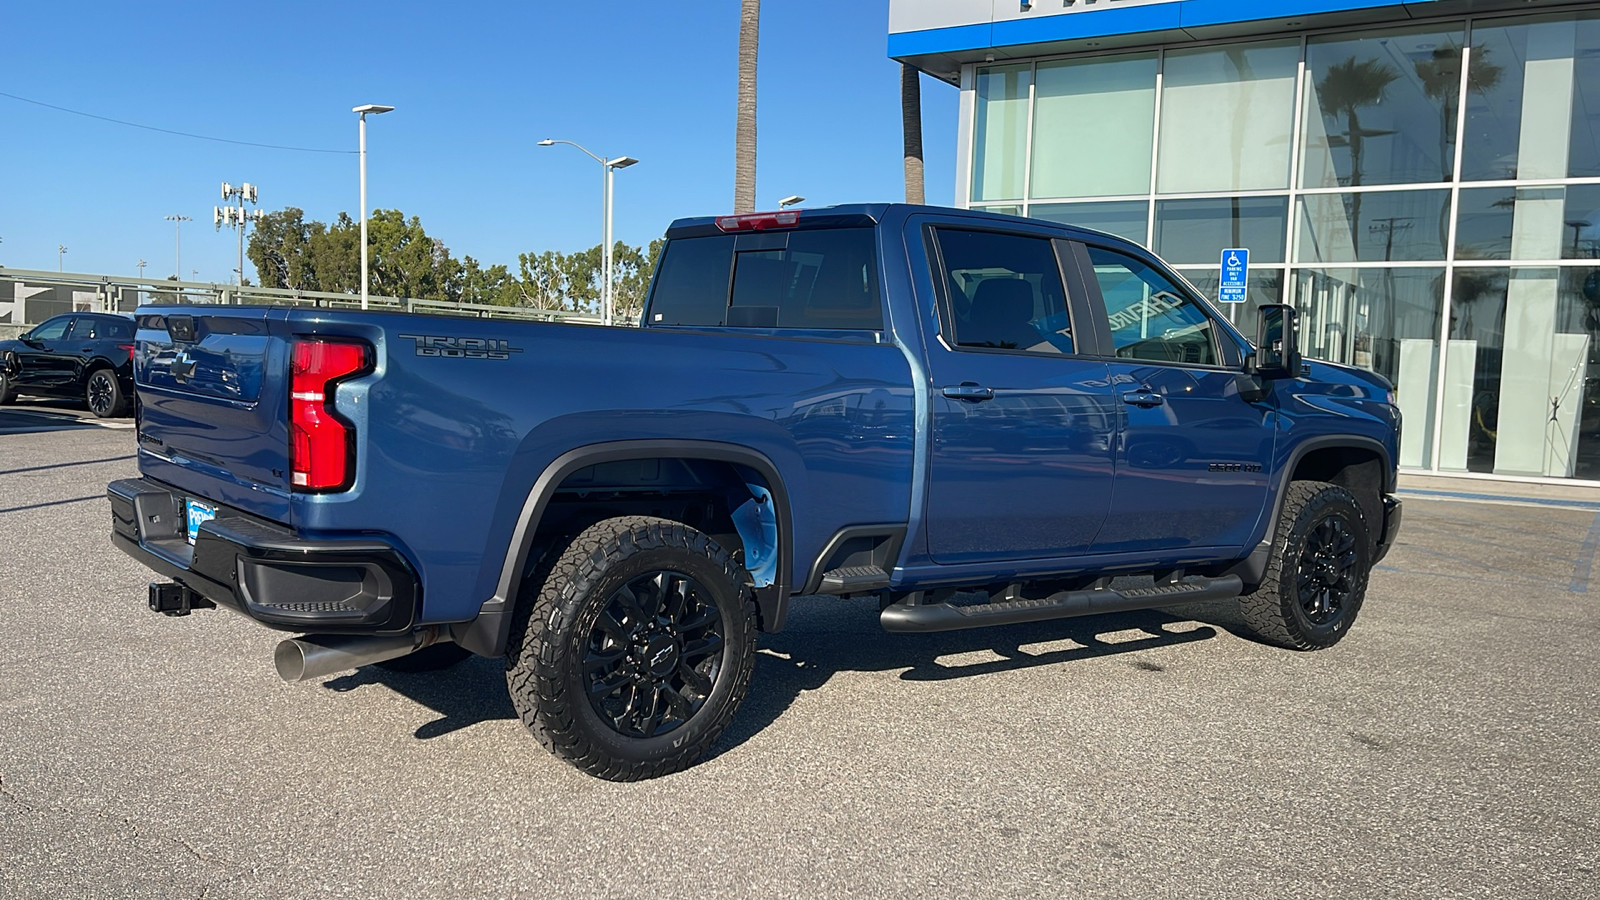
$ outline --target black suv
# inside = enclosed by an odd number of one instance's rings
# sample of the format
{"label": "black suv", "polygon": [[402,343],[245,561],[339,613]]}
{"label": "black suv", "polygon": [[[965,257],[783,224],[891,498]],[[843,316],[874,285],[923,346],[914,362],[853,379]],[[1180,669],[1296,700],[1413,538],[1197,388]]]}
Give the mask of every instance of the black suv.
{"label": "black suv", "polygon": [[135,328],[132,318],[114,314],[74,313],[53,317],[13,340],[0,341],[0,404],[10,403],[17,394],[81,398],[96,417],[127,416],[134,389],[132,363]]}

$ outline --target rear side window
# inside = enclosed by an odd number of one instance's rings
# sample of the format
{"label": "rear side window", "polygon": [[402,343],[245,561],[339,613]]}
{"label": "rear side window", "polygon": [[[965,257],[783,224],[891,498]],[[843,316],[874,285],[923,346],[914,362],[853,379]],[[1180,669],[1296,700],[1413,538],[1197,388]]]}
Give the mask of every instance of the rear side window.
{"label": "rear side window", "polygon": [[949,299],[949,324],[955,346],[1014,350],[1046,355],[1066,355],[1074,352],[1071,324],[1061,274],[1050,239],[1012,234],[939,229],[938,238]]}
{"label": "rear side window", "polygon": [[134,332],[133,323],[114,320],[90,318],[79,318],[74,328],[72,336],[76,339],[102,339],[125,340],[132,339]]}
{"label": "rear side window", "polygon": [[668,242],[650,301],[649,324],[674,325],[720,326],[724,324],[728,302],[728,282],[732,268],[734,237],[730,235],[679,239]]}
{"label": "rear side window", "polygon": [[651,301],[649,324],[720,325],[767,328],[879,330],[882,326],[874,231],[870,228],[843,228],[682,239],[670,242]]}

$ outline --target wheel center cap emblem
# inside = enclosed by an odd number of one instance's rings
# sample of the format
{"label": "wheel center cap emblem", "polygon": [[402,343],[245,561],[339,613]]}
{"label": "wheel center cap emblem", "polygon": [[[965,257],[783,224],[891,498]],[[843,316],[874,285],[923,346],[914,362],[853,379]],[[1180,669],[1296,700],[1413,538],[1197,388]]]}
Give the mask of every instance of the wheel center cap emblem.
{"label": "wheel center cap emblem", "polygon": [[670,674],[676,669],[678,660],[678,651],[673,641],[668,638],[657,638],[650,643],[647,652],[646,661],[651,674],[657,677],[663,677]]}

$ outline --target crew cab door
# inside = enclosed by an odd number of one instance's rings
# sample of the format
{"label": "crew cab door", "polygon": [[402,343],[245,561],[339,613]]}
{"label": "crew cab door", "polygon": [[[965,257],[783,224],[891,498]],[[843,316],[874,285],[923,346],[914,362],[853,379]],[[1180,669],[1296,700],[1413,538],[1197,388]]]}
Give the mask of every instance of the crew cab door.
{"label": "crew cab door", "polygon": [[1058,253],[1070,245],[1044,235],[961,226],[937,226],[925,233],[939,301],[937,333],[925,341],[933,387],[926,529],[931,557],[941,565],[1073,556],[1086,553],[1105,519],[1111,501],[1114,415],[1105,361],[1080,355],[1075,326],[1088,316],[1086,298],[1069,296]]}
{"label": "crew cab door", "polygon": [[1084,292],[1092,297],[1097,344],[1106,358],[1120,422],[1116,450],[1116,474],[1109,518],[1093,544],[1094,553],[1202,547],[1239,547],[1246,543],[1266,504],[1276,421],[1267,404],[1250,402],[1239,395],[1242,360],[1238,345],[1219,327],[1210,310],[1153,259],[1122,249],[1085,243],[1076,247]]}

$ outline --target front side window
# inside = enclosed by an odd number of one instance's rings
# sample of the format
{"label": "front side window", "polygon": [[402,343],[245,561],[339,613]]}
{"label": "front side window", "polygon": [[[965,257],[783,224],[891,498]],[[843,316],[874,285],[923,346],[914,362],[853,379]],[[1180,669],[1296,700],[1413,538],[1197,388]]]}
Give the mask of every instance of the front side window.
{"label": "front side window", "polygon": [[949,323],[955,347],[1019,350],[1048,355],[1072,354],[1074,346],[1065,292],[1053,246],[1050,239],[1008,234],[940,229],[938,237],[949,301]]}
{"label": "front side window", "polygon": [[31,339],[42,341],[58,340],[64,337],[72,320],[70,317],[63,316],[46,322],[31,332]]}
{"label": "front side window", "polygon": [[1122,358],[1195,365],[1216,365],[1218,361],[1212,323],[1199,304],[1174,285],[1167,277],[1135,257],[1091,245],[1087,249],[1108,315],[1115,356]]}

